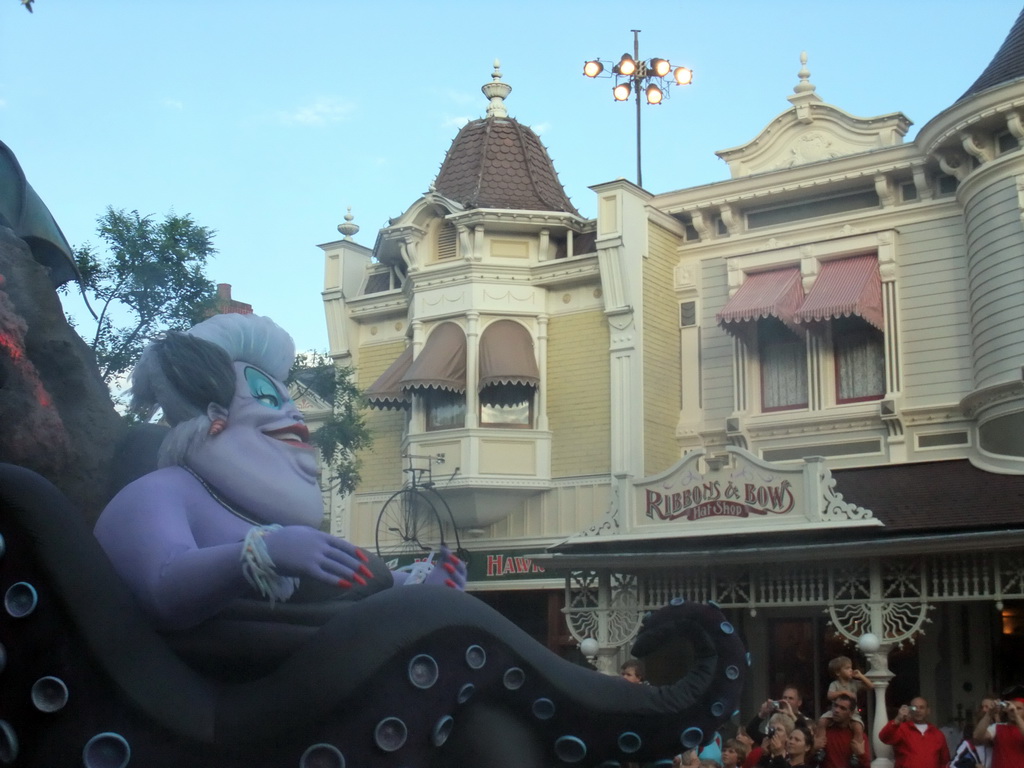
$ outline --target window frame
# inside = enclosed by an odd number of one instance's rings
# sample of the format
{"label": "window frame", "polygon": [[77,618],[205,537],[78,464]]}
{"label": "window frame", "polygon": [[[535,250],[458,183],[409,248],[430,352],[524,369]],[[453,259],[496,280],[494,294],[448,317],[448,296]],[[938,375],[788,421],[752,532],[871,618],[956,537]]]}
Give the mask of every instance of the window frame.
{"label": "window frame", "polygon": [[[810,383],[808,373],[808,367],[809,355],[807,347],[807,339],[787,328],[782,322],[773,318],[757,320],[756,332],[757,352],[756,359],[758,367],[759,395],[760,412],[765,414],[791,411],[806,410],[810,404]],[[769,329],[777,336],[769,341],[783,343],[787,346],[802,347],[803,373],[803,402],[783,405],[766,406],[766,395],[765,376],[767,368],[765,360],[766,345],[764,335]],[[792,336],[791,340],[786,339],[787,335]]]}

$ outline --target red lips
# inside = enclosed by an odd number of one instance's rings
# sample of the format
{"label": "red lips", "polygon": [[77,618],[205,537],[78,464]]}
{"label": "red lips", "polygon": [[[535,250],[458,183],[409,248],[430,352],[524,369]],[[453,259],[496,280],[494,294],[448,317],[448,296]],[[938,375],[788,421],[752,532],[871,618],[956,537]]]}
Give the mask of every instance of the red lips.
{"label": "red lips", "polygon": [[266,436],[286,442],[296,442],[289,436],[295,436],[303,444],[309,443],[309,431],[307,427],[304,423],[296,423],[286,427],[271,431],[263,432]]}

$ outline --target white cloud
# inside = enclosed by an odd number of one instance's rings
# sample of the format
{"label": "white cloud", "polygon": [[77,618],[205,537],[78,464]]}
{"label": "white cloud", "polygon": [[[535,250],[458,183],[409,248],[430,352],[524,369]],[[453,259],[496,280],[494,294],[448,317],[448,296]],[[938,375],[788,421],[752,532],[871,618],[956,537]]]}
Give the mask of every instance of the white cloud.
{"label": "white cloud", "polygon": [[551,124],[547,122],[542,122],[540,123],[533,124],[529,127],[538,135],[542,135],[547,132],[551,128]]}
{"label": "white cloud", "polygon": [[285,124],[314,125],[322,125],[339,122],[346,120],[355,109],[355,105],[337,97],[321,97],[312,103],[289,112],[278,112],[278,119]]}
{"label": "white cloud", "polygon": [[164,108],[170,109],[177,110],[181,111],[184,107],[183,102],[175,99],[168,98],[164,98],[161,103]]}

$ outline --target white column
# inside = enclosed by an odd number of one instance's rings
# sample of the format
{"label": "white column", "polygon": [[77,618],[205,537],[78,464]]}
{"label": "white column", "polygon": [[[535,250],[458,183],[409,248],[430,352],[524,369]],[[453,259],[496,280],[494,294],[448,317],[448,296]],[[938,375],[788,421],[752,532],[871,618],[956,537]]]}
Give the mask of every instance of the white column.
{"label": "white column", "polygon": [[478,344],[480,335],[479,324],[479,312],[468,312],[467,316],[466,335],[466,407],[465,428],[472,429],[479,426],[479,401],[478,382],[479,378],[478,357]]}
{"label": "white column", "polygon": [[885,699],[886,690],[894,674],[890,670],[888,664],[888,655],[893,646],[889,642],[880,646],[876,652],[865,654],[869,664],[869,668],[865,675],[874,683],[874,713],[871,731],[872,768],[893,768],[893,749],[879,740],[878,735],[888,720]]}

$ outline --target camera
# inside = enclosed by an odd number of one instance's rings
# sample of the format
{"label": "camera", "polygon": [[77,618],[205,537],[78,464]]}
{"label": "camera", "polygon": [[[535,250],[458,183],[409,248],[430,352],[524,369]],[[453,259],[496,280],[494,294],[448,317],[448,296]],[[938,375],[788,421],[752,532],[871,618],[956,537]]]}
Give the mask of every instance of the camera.
{"label": "camera", "polygon": [[780,710],[782,707],[782,701],[778,700],[771,700],[770,705],[773,710]]}
{"label": "camera", "polygon": [[994,703],[999,710],[1004,710],[1008,708],[1010,702],[1003,700],[998,700]]}
{"label": "camera", "polygon": [[919,707],[915,705],[909,705],[909,708],[908,706],[910,712],[917,712],[919,709]]}

